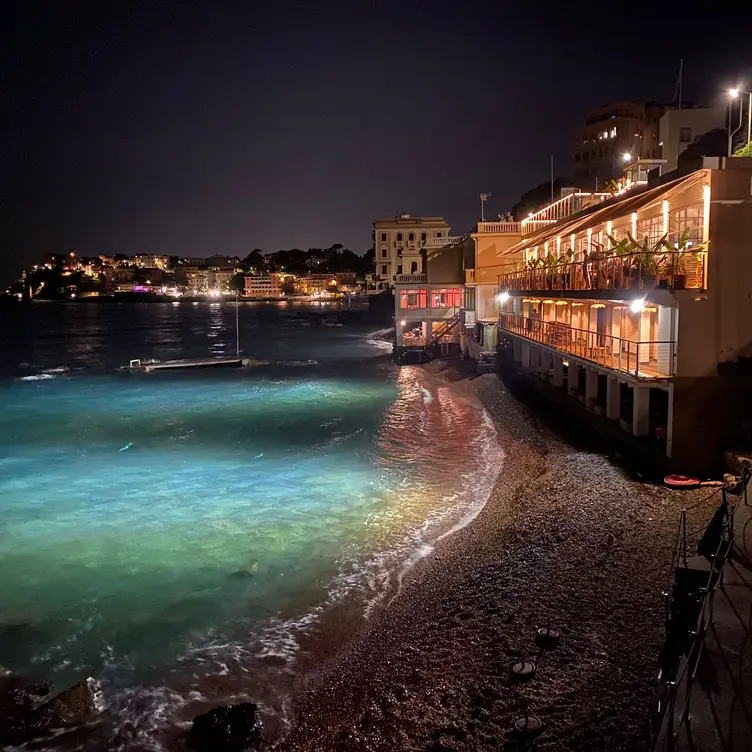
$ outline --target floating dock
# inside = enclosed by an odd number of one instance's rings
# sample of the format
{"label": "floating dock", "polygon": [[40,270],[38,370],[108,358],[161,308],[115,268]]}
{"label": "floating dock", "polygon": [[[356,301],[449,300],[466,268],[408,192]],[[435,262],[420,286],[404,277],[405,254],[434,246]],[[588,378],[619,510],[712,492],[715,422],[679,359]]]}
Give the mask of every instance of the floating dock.
{"label": "floating dock", "polygon": [[134,359],[129,362],[128,370],[148,372],[163,370],[188,370],[218,368],[235,368],[267,365],[267,361],[262,361],[251,358],[229,357],[220,358],[185,359],[162,361],[142,361],[138,359]]}

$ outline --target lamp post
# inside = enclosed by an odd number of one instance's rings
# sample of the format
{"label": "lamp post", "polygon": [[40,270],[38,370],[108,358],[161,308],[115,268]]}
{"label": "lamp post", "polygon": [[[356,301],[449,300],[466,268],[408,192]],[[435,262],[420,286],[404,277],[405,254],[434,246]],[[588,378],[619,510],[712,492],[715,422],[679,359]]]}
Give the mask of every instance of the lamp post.
{"label": "lamp post", "polygon": [[484,215],[484,206],[487,199],[492,195],[489,193],[480,193],[481,209],[481,222],[485,222]]}
{"label": "lamp post", "polygon": [[728,123],[728,149],[727,156],[731,157],[733,149],[733,136],[741,129],[743,122],[743,105],[740,100],[739,115],[739,125],[732,133],[731,128],[731,121],[733,105],[733,101],[743,95],[748,95],[747,136],[747,144],[752,140],[752,92],[745,91],[738,87],[735,87],[728,90],[729,100]]}

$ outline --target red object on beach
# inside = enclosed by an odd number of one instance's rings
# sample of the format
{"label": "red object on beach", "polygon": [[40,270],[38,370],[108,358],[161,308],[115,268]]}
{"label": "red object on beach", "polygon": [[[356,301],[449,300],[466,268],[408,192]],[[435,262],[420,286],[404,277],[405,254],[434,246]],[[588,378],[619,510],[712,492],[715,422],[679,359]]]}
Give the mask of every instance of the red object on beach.
{"label": "red object on beach", "polygon": [[698,478],[677,474],[672,474],[664,478],[664,481],[667,486],[674,488],[694,488],[700,485],[700,481]]}

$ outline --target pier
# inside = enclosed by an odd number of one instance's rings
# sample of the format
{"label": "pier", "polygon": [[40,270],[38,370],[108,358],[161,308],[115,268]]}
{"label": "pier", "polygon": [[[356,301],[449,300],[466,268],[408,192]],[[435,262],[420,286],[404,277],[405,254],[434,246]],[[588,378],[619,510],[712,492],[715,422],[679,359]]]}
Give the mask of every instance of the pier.
{"label": "pier", "polygon": [[153,371],[187,369],[230,368],[249,367],[268,364],[267,362],[251,358],[229,357],[213,358],[183,359],[160,362],[143,362],[139,359],[130,360],[128,368],[132,371],[140,371],[148,373]]}

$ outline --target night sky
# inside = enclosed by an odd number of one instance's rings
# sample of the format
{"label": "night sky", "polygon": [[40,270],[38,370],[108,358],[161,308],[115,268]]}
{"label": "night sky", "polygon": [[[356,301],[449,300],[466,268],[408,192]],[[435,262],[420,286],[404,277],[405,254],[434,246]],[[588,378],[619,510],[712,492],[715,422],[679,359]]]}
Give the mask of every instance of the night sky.
{"label": "night sky", "polygon": [[507,210],[524,191],[549,178],[549,154],[554,153],[558,173],[570,173],[572,134],[589,108],[621,98],[672,102],[680,57],[684,57],[684,98],[711,104],[740,81],[752,87],[752,36],[733,21],[750,22],[744,4],[724,3],[721,16],[684,4],[658,10],[654,2],[618,11],[615,3],[557,3],[555,14],[536,3],[425,2],[327,2],[167,3],[147,3],[48,3],[22,2],[2,23],[0,281],[44,252],[74,248],[82,255],[105,253],[227,254],[244,256],[254,248],[323,247],[339,242],[362,254],[370,245],[371,221],[400,211],[444,215],[459,234],[479,218],[478,193],[489,190],[488,216]]}

